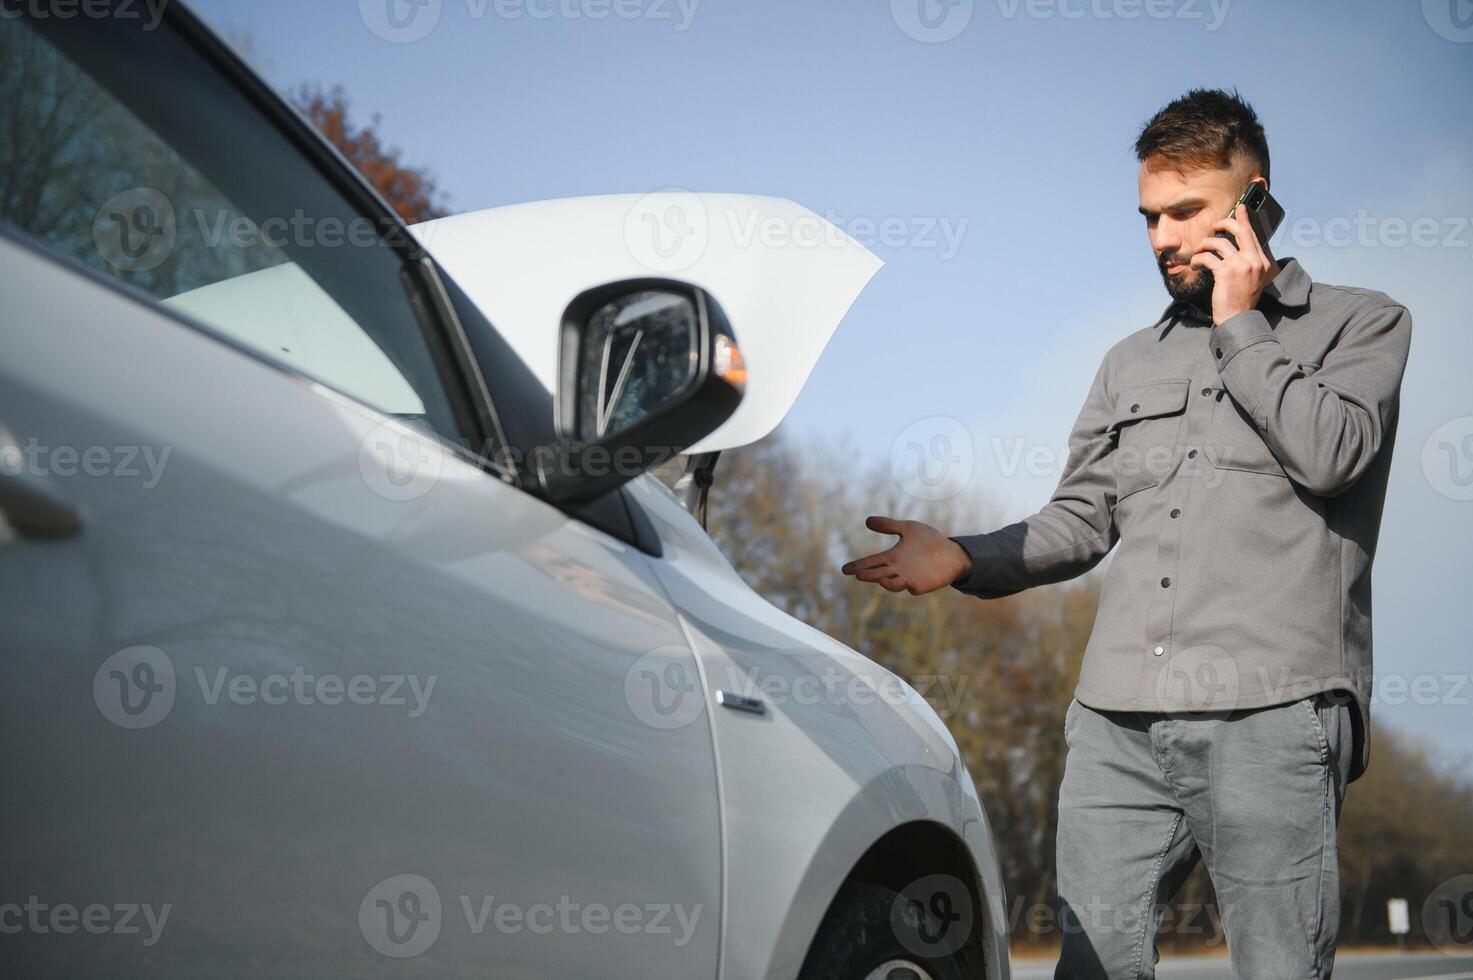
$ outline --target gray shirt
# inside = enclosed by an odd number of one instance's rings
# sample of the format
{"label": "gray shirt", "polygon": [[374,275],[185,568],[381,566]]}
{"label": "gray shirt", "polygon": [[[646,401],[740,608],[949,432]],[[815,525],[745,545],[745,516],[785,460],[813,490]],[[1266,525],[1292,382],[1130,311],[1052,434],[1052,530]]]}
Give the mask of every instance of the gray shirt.
{"label": "gray shirt", "polygon": [[1291,702],[1322,691],[1348,690],[1357,702],[1358,751],[1351,778],[1359,776],[1368,760],[1368,711],[1372,680],[1371,573],[1397,423],[1399,390],[1409,347],[1412,321],[1406,309],[1379,292],[1314,282],[1295,259],[1286,257],[1255,308],[1215,326],[1189,305],[1171,304],[1158,322],[1123,339],[1107,353],[1069,438],[1069,459],[1053,497],[1037,514],[994,532],[952,537],[971,555],[972,571],[952,584],[966,594],[989,599],[1083,574],[1120,543],[1103,581],[1098,614],[1086,651],[1075,697],[1094,709],[1211,712]]}

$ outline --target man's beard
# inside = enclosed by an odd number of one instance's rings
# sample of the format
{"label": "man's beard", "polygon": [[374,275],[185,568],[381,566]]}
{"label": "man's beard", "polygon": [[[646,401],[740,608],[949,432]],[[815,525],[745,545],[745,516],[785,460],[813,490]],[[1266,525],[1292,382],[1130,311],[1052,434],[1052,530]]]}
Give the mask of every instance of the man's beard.
{"label": "man's beard", "polygon": [[1201,266],[1189,267],[1189,271],[1174,275],[1168,274],[1166,270],[1168,265],[1174,262],[1186,264],[1189,258],[1176,254],[1158,256],[1158,268],[1161,273],[1165,287],[1172,298],[1178,302],[1188,304],[1205,313],[1210,313],[1214,279],[1211,270]]}

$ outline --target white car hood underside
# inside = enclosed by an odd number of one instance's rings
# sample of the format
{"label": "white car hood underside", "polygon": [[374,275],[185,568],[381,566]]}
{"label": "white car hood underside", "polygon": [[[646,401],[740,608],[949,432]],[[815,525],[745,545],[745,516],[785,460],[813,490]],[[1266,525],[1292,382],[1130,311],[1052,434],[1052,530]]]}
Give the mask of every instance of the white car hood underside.
{"label": "white car hood underside", "polygon": [[673,191],[644,195],[595,196],[536,202],[467,213],[415,225],[411,229],[493,323],[550,392],[556,385],[559,325],[566,305],[583,290],[616,280],[651,277],[678,279],[707,289],[725,309],[748,369],[747,393],[732,417],[687,452],[722,450],[752,443],[771,432],[789,411],[834,331],[865,285],[883,264],[874,254],[826,220],[788,200],[754,196]]}

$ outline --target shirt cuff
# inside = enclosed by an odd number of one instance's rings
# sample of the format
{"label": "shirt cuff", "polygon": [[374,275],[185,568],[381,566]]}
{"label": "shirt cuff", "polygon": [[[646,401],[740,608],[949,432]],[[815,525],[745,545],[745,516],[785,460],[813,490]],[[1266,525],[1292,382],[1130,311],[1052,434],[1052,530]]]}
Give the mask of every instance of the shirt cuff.
{"label": "shirt cuff", "polygon": [[971,559],[971,571],[951,583],[952,588],[969,595],[988,597],[991,590],[986,589],[982,582],[982,578],[990,562],[996,561],[997,547],[988,534],[947,536],[965,550]]}
{"label": "shirt cuff", "polygon": [[1249,310],[1234,315],[1222,323],[1212,326],[1209,342],[1220,373],[1224,371],[1234,356],[1244,349],[1259,343],[1275,340],[1274,333],[1265,316],[1257,310]]}

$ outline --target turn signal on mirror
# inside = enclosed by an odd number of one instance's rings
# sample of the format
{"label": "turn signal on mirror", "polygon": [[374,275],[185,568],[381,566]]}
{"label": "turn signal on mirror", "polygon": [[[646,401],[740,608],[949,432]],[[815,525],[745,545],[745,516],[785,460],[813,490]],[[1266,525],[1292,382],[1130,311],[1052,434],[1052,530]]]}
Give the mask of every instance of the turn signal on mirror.
{"label": "turn signal on mirror", "polygon": [[744,389],[747,376],[744,359],[740,351],[728,336],[718,336],[715,341],[714,373],[739,390]]}

